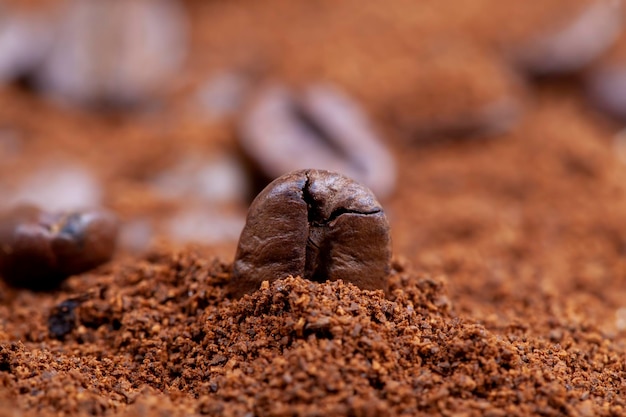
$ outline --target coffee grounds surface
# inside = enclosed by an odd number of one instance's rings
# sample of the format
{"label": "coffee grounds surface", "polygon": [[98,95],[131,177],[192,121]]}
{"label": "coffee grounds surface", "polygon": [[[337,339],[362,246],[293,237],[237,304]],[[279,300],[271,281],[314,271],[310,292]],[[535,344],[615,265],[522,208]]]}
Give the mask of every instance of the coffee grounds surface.
{"label": "coffee grounds surface", "polygon": [[[455,1],[399,2],[387,8],[360,1],[298,2],[186,2],[194,23],[188,68],[180,74],[178,92],[167,99],[160,113],[109,115],[56,106],[17,86],[0,86],[0,191],[14,190],[49,160],[87,167],[101,186],[102,202],[127,222],[146,216],[158,223],[195,201],[193,195],[177,200],[165,199],[145,184],[191,152],[209,159],[237,152],[234,120],[208,121],[189,109],[188,95],[211,74],[250,67],[296,84],[323,81],[339,84],[370,112],[399,166],[395,193],[381,202],[390,221],[394,256],[388,294],[366,291],[342,282],[315,283],[296,277],[277,280],[236,301],[227,295],[237,240],[185,247],[166,239],[143,255],[122,248],[111,263],[69,279],[56,291],[40,293],[0,286],[0,416],[87,416],[290,415],[619,416],[626,414],[626,171],[620,127],[597,113],[585,102],[580,79],[531,82],[514,73],[491,47],[521,42],[556,17],[574,14],[588,1],[549,0],[549,7],[528,8],[501,31],[499,27],[512,12],[501,1],[485,0],[462,5]],[[425,142],[415,139],[409,107],[417,108],[416,119],[425,121],[432,110],[445,121],[505,93],[516,97],[521,112],[513,128],[490,137],[446,138]],[[428,57],[445,44],[445,72],[429,66],[419,73],[420,62],[406,57]],[[429,83],[425,73],[458,83],[441,84],[440,112],[419,91],[439,91]],[[246,204],[238,202],[226,207],[228,213],[245,213]],[[483,67],[504,73],[479,79]],[[464,71],[453,72],[455,60]]]}
{"label": "coffee grounds surface", "polygon": [[[45,308],[26,325],[10,329],[19,341],[2,344],[0,363],[5,394],[21,409],[85,415],[122,412],[126,415],[152,415],[150,405],[158,402],[162,415],[244,415],[247,411],[260,415],[333,415],[430,414],[451,411],[477,415],[545,414],[550,415],[620,415],[623,411],[623,351],[590,325],[570,323],[556,327],[543,336],[533,334],[530,323],[514,322],[497,331],[454,314],[444,279],[411,272],[406,264],[395,262],[388,299],[381,291],[369,292],[339,281],[320,284],[293,277],[267,284],[253,294],[233,302],[223,297],[230,267],[216,260],[208,260],[192,251],[168,252],[150,254],[146,260],[123,262],[85,283],[75,280],[69,283],[75,307],[72,330],[56,341],[47,330]],[[11,311],[4,312],[12,324],[31,313],[32,294],[19,294]],[[47,297],[49,305],[65,301],[65,293]],[[556,323],[564,319],[550,313],[545,318]]]}

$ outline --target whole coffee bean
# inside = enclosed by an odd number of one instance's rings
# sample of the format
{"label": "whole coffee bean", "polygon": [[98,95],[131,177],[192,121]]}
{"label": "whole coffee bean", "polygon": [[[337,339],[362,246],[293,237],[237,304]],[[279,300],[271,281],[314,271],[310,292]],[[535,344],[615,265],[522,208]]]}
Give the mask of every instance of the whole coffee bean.
{"label": "whole coffee bean", "polygon": [[172,79],[180,68],[186,47],[186,37],[187,25],[186,16],[177,0],[67,0],[60,12],[55,27],[54,42],[37,74],[38,87],[57,99],[75,104],[118,107],[134,106],[149,103]]}
{"label": "whole coffee bean", "polygon": [[550,76],[566,74],[581,70],[607,51],[616,41],[623,29],[623,13],[621,0],[601,0],[593,2],[583,9],[566,23],[555,28],[536,35],[517,48],[514,54],[514,58],[521,68],[533,75],[540,76]]}
{"label": "whole coffee bean", "polygon": [[101,210],[93,210],[65,213],[48,213],[31,206],[24,206],[15,209],[0,217],[0,275],[13,286],[42,290],[54,288],[67,276],[83,272],[109,260],[114,252],[118,226],[116,217],[112,213]]}
{"label": "whole coffee bean", "polygon": [[318,282],[340,279],[367,290],[382,289],[386,291],[391,257],[389,226],[383,209],[370,190],[344,175],[324,170],[300,170],[282,176],[271,183],[256,197],[249,210],[246,224],[241,234],[235,260],[230,291],[236,298],[258,289],[263,281],[272,281],[290,276],[300,276]]}
{"label": "whole coffee bean", "polygon": [[340,172],[365,184],[380,198],[390,195],[394,187],[396,170],[393,158],[376,134],[359,106],[340,91],[328,85],[311,85],[296,93],[279,84],[271,84],[262,89],[253,101],[241,119],[239,136],[242,149],[268,179],[273,179],[283,174],[297,169],[316,168]]}

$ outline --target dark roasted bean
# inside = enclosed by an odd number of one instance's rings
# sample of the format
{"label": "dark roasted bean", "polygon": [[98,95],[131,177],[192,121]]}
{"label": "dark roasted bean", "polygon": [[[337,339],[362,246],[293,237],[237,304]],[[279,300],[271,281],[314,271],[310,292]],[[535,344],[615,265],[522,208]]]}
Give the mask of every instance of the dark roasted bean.
{"label": "dark roasted bean", "polygon": [[115,216],[107,211],[95,210],[66,213],[47,213],[33,207],[19,207],[0,217],[0,275],[9,283],[15,286],[40,290],[53,288],[69,275],[81,273],[109,260],[114,252],[118,226]]}
{"label": "dark roasted bean", "polygon": [[268,85],[259,93],[240,123],[240,140],[242,148],[268,178],[273,179],[285,173],[298,169],[317,168],[340,172],[365,184],[379,197],[385,197],[392,192],[395,182],[395,165],[392,157],[373,130],[364,114],[354,102],[338,90],[326,85],[312,85],[297,94],[280,85]]}
{"label": "dark roasted bean", "polygon": [[317,282],[340,279],[368,290],[381,289],[386,290],[391,254],[388,222],[382,208],[369,189],[340,174],[322,170],[300,170],[285,175],[272,182],[259,194],[250,207],[246,224],[240,238],[234,265],[231,293],[237,297],[258,289],[262,282],[298,275]]}

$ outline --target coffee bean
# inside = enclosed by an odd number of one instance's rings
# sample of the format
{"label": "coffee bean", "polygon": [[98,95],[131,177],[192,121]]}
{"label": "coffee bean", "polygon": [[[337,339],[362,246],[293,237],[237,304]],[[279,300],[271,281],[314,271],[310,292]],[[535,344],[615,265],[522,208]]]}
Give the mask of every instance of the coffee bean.
{"label": "coffee bean", "polygon": [[42,290],[53,288],[69,275],[81,273],[109,260],[114,252],[118,226],[116,218],[112,213],[101,210],[92,210],[64,213],[48,213],[31,206],[17,208],[0,217],[0,275],[13,286]]}
{"label": "coffee bean", "polygon": [[550,76],[566,74],[581,70],[595,60],[610,48],[616,41],[623,29],[623,13],[621,1],[609,0],[594,1],[581,11],[567,23],[544,33],[537,35],[516,49],[514,58],[520,67],[532,75],[541,76]]}
{"label": "coffee bean", "polygon": [[371,290],[380,289],[386,290],[391,257],[389,226],[383,209],[370,190],[353,180],[341,174],[323,170],[299,170],[282,176],[270,183],[254,200],[249,210],[246,224],[241,234],[234,264],[231,292],[236,298],[258,289],[263,281],[272,281],[290,276],[300,276],[318,282],[341,280],[352,283],[363,289]]}
{"label": "coffee bean", "polygon": [[340,172],[365,184],[380,198],[387,196],[392,192],[395,182],[395,166],[392,156],[382,144],[360,107],[339,90],[327,85],[312,85],[296,93],[279,84],[267,85],[260,91],[241,120],[239,137],[242,149],[267,178],[273,179],[283,174],[297,169],[316,168]]}
{"label": "coffee bean", "polygon": [[149,103],[173,77],[180,68],[186,47],[187,22],[180,4],[174,0],[140,0],[126,1],[122,0],[98,1],[70,0],[65,3],[55,27],[54,42],[37,74],[37,85],[45,92],[58,99],[75,104],[118,107],[134,106]]}

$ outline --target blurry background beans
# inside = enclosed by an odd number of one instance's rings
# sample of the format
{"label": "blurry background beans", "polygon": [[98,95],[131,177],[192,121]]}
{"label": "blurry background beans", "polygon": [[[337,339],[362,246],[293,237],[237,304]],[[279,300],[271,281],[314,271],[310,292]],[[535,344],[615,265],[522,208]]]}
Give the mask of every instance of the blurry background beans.
{"label": "blurry background beans", "polygon": [[[24,202],[55,210],[103,206],[117,210],[123,219],[121,245],[133,251],[147,249],[160,235],[179,243],[192,242],[233,245],[244,223],[246,204],[262,186],[292,169],[319,168],[338,170],[368,185],[382,201],[394,198],[403,169],[398,160],[406,149],[455,142],[511,137],[521,129],[545,80],[567,83],[600,112],[616,119],[615,132],[626,114],[622,91],[624,35],[622,2],[617,0],[548,0],[539,4],[478,0],[455,14],[454,2],[425,3],[416,7],[403,0],[384,8],[351,0],[339,5],[322,1],[306,14],[298,3],[277,5],[292,19],[281,19],[281,28],[255,4],[165,0],[33,0],[26,2],[4,0],[0,5],[0,85],[21,103],[0,102],[0,205],[6,209]],[[49,121],[44,127],[33,115],[12,110],[29,106]],[[52,153],[45,145],[52,140],[57,145]],[[448,10],[441,22],[437,9]],[[495,29],[490,20],[506,22]]]}

